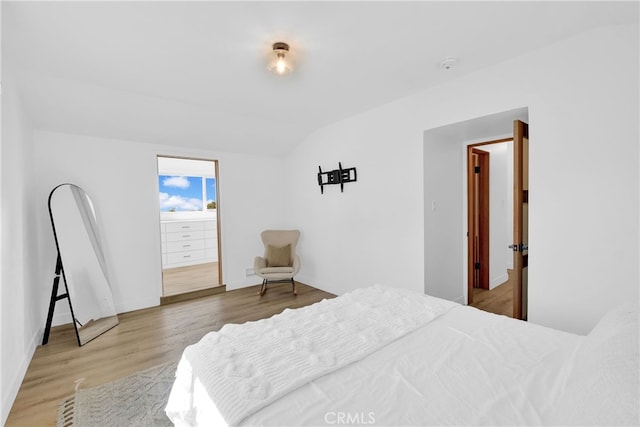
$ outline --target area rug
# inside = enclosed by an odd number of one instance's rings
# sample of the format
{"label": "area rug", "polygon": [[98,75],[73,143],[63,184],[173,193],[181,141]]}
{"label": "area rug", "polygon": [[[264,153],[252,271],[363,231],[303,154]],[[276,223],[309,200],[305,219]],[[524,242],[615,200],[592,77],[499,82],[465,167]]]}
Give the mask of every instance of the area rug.
{"label": "area rug", "polygon": [[58,410],[57,427],[105,427],[109,426],[128,427],[142,427],[173,426],[164,411],[174,379],[176,367],[176,362],[168,362],[133,374],[115,381],[99,386],[85,389],[79,388],[74,395],[64,400]]}

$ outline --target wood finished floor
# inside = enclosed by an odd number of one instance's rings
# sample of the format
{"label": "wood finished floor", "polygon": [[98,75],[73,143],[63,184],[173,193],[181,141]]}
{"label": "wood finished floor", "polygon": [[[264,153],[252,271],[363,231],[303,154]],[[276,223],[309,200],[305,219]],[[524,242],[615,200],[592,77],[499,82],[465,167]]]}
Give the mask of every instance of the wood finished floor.
{"label": "wood finished floor", "polygon": [[298,295],[294,296],[289,285],[271,285],[263,298],[258,297],[259,285],[198,299],[121,314],[119,325],[82,347],[78,347],[72,327],[53,328],[48,345],[37,347],[5,426],[55,426],[58,405],[66,397],[73,394],[76,379],[83,378],[82,387],[94,387],[167,361],[178,361],[185,347],[198,341],[208,332],[218,330],[226,323],[241,323],[268,317],[285,309],[303,307],[335,295],[298,283]]}
{"label": "wood finished floor", "polygon": [[165,269],[163,271],[163,292],[164,296],[170,296],[192,291],[210,288],[216,286],[220,286],[218,275],[218,262],[205,263],[188,266]]}
{"label": "wood finished floor", "polygon": [[472,306],[485,311],[510,317],[513,317],[513,288],[511,280],[508,281],[498,286],[491,290],[480,289],[476,288],[474,289]]}

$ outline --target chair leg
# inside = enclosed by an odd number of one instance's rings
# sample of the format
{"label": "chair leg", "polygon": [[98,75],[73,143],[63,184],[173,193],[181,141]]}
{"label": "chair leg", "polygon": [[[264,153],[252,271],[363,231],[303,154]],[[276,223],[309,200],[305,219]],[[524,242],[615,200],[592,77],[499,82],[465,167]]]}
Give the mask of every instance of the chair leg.
{"label": "chair leg", "polygon": [[261,297],[266,293],[267,289],[267,280],[265,279],[263,279],[263,281],[259,294]]}
{"label": "chair leg", "polygon": [[293,278],[291,278],[293,293],[293,294],[297,296],[297,293],[296,284]]}

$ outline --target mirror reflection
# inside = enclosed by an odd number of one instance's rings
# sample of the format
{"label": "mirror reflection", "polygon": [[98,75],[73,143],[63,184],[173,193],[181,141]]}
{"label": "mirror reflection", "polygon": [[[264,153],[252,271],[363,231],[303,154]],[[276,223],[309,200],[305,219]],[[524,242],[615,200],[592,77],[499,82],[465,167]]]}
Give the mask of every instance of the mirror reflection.
{"label": "mirror reflection", "polygon": [[55,239],[62,266],[62,276],[67,288],[71,312],[79,345],[82,345],[117,325],[118,319],[109,282],[97,224],[94,206],[88,194],[81,188],[73,184],[62,184],[53,189],[49,198],[49,207]]}

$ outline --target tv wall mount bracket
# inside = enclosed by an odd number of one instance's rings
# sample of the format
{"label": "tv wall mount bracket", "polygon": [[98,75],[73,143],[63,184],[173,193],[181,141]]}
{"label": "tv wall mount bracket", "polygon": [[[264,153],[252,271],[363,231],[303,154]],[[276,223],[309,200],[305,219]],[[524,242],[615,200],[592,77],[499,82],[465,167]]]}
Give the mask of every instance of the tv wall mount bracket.
{"label": "tv wall mount bracket", "polygon": [[344,183],[357,181],[356,167],[348,168],[343,168],[341,162],[339,162],[339,168],[331,171],[322,172],[321,166],[318,167],[319,171],[317,175],[318,183],[322,195],[324,192],[324,186],[329,185],[340,184],[341,192],[344,190]]}

